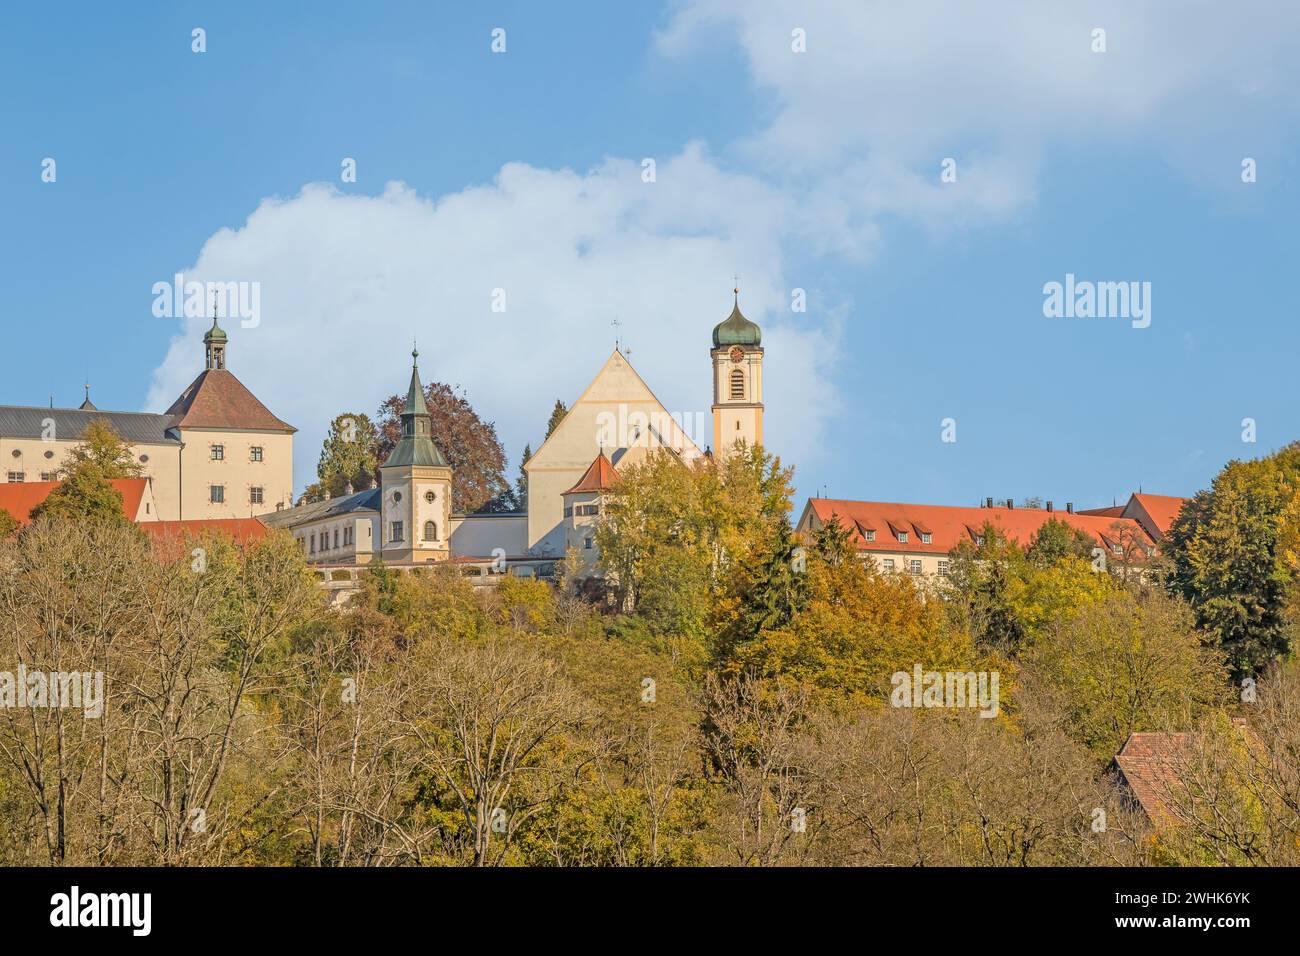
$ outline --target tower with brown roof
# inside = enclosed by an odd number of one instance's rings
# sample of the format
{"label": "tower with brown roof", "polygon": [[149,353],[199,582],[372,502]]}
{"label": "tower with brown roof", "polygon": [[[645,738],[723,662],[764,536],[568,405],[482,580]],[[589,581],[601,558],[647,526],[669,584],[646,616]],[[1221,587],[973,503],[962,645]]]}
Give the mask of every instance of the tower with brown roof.
{"label": "tower with brown roof", "polygon": [[213,316],[213,324],[204,337],[205,368],[165,412],[168,429],[179,438],[181,446],[177,480],[180,498],[175,516],[186,520],[251,517],[292,505],[292,437],[297,429],[276,417],[227,367],[228,336]]}

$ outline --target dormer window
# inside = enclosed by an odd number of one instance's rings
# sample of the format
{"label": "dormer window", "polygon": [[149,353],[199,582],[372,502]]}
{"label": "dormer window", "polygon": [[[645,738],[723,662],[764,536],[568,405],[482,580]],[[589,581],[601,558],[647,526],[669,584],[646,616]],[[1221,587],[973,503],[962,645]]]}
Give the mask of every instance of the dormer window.
{"label": "dormer window", "polygon": [[921,533],[921,542],[925,544],[932,544],[932,535],[929,533]]}
{"label": "dormer window", "polygon": [[876,532],[873,530],[868,530],[864,532],[864,539],[869,542],[874,542],[876,539]]}
{"label": "dormer window", "polygon": [[899,531],[901,532],[897,532],[897,539],[899,543],[907,543],[909,539],[908,533],[904,531]]}

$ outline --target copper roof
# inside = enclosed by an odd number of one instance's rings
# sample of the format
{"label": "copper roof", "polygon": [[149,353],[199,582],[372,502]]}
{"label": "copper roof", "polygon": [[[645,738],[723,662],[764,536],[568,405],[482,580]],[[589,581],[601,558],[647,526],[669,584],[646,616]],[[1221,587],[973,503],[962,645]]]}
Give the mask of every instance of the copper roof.
{"label": "copper roof", "polygon": [[563,494],[605,491],[611,489],[619,476],[613,465],[602,451],[592,463],[579,481]]}
{"label": "copper roof", "polygon": [[174,427],[191,428],[225,428],[261,431],[275,431],[296,432],[295,428],[277,418],[227,369],[205,369],[182,393],[165,414],[171,418]]}

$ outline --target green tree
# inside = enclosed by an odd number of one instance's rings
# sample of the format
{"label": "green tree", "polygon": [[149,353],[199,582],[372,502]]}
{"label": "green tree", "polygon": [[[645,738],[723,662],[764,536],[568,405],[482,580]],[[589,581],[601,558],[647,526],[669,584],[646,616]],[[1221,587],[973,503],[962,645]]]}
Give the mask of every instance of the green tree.
{"label": "green tree", "polygon": [[1215,478],[1210,488],[1192,498],[1172,525],[1163,548],[1170,561],[1169,586],[1190,602],[1200,626],[1216,634],[1237,677],[1256,673],[1291,649],[1288,600],[1295,574],[1287,559],[1288,515],[1296,514],[1291,505],[1300,489],[1300,443],[1295,443],[1268,457],[1246,462],[1231,460]]}
{"label": "green tree", "polygon": [[0,508],[0,539],[8,538],[16,532],[20,526],[20,522],[10,512],[3,508]]}
{"label": "green tree", "polygon": [[31,510],[31,520],[54,518],[80,522],[132,524],[131,520],[125,515],[123,494],[112,486],[99,464],[92,460],[83,460],[67,470],[62,480],[41,503]]}
{"label": "green tree", "polygon": [[379,440],[379,431],[367,415],[355,411],[338,415],[331,423],[329,431],[324,441],[317,468],[320,489],[335,497],[345,494],[348,484],[357,492],[373,486],[378,463],[376,454]]}
{"label": "green tree", "polygon": [[950,574],[943,586],[948,614],[958,628],[969,632],[977,644],[1014,656],[1034,641],[1046,626],[1086,605],[1099,600],[1119,586],[1110,576],[1093,571],[1091,560],[1077,556],[1081,543],[1053,529],[1037,552],[1026,552],[989,522],[985,523],[976,542],[964,541],[951,552]]}
{"label": "green tree", "polygon": [[567,406],[561,401],[557,399],[547,424],[546,433],[545,437],[549,438],[559,424],[563,419],[567,413]]}
{"label": "green tree", "polygon": [[521,456],[518,475],[516,479],[514,491],[514,506],[519,510],[527,510],[528,504],[528,478],[526,468],[526,464],[532,456],[531,445],[527,443]]}
{"label": "green tree", "polygon": [[1059,519],[1053,518],[1043,524],[1034,535],[1027,552],[1031,561],[1039,565],[1050,564],[1066,557],[1072,557],[1092,561],[1092,549],[1098,545],[1096,539],[1081,529],[1076,528]]}

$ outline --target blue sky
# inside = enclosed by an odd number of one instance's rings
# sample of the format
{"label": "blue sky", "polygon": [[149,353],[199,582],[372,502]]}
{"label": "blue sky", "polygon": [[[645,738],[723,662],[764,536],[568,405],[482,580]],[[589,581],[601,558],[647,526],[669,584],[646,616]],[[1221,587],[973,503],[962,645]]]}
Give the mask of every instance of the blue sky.
{"label": "blue sky", "polygon": [[[1300,436],[1293,382],[1300,294],[1290,272],[1297,255],[1296,45],[1300,15],[1266,5],[1077,4],[1061,10],[1007,0],[976,16],[954,4],[746,4],[694,0],[661,6],[605,3],[507,4],[189,4],[7,8],[1,15],[0,278],[7,296],[0,403],[76,405],[86,375],[100,408],[160,408],[199,371],[201,321],[154,317],[151,286],[176,274],[263,283],[260,326],[231,329],[231,367],[276,413],[297,425],[296,483],[309,481],[328,419],[404,389],[410,338],[419,336],[424,376],[456,383],[501,432],[512,467],[526,441],[537,447],[553,399],[574,399],[610,352],[616,315],[636,366],[672,411],[708,410],[708,330],[729,312],[731,273],[741,273],[742,308],[765,328],[769,445],[797,468],[799,493],[968,505],[990,494],[1105,505],[1135,489],[1185,495],[1205,485],[1227,458],[1261,455]],[[1065,278],[1152,283],[1152,323],[1044,317],[1042,285]],[[504,317],[486,308],[495,287],[511,296]],[[358,182],[340,183],[341,158],[357,159]],[[958,183],[939,183],[943,158],[957,159]],[[1241,158],[1257,159],[1258,181],[1241,183]],[[789,311],[792,288],[807,290],[808,312]],[[492,28],[507,30],[507,52],[490,52]],[[1256,419],[1259,442],[1243,444],[1241,420]],[[207,53],[191,52],[192,28],[207,30]],[[941,419],[957,420],[957,442],[941,442]],[[57,182],[41,182],[42,158],[57,160]],[[656,159],[657,182],[641,181],[642,159]],[[1089,49],[1095,27],[1106,28],[1106,53]],[[791,50],[794,28],[806,30],[806,53]]]}

